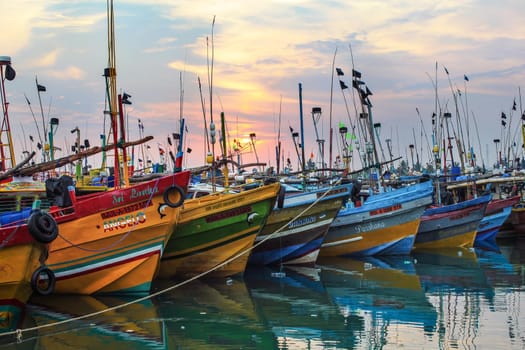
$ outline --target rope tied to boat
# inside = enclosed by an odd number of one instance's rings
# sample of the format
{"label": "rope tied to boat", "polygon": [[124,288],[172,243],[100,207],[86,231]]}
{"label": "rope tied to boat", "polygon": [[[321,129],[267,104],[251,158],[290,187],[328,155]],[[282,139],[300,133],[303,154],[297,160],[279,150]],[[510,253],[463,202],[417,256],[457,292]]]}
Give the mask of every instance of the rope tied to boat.
{"label": "rope tied to boat", "polygon": [[309,210],[330,193],[333,188],[340,184],[342,179],[340,179],[329,186],[325,192],[321,195],[306,208],[275,231],[256,244],[249,248],[207,271],[201,273],[188,279],[158,291],[122,304],[91,313],[43,325],[32,327],[30,327],[0,334],[0,337],[12,334],[16,334],[17,338],[22,340],[22,334],[26,332],[36,331],[41,329],[54,327],[65,324],[97,316],[108,312],[117,310],[158,296],[190,283],[218,269],[240,257],[250,252],[254,248],[272,238],[283,230],[294,221]]}

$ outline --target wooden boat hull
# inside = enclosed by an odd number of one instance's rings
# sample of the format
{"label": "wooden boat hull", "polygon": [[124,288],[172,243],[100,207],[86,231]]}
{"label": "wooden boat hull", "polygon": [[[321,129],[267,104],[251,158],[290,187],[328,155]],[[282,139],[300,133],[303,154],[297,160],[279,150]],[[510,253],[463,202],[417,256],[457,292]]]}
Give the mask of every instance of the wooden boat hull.
{"label": "wooden boat hull", "polygon": [[0,228],[0,332],[9,331],[13,327],[22,322],[26,303],[33,293],[32,280],[39,272],[40,267],[45,263],[48,252],[46,244],[38,242],[36,240],[30,232],[27,219],[31,214],[31,210],[22,212],[4,213],[0,218],[1,227]]}
{"label": "wooden boat hull", "polygon": [[185,278],[203,274],[209,277],[224,277],[243,273],[246,267],[250,251],[257,235],[265,223],[279,193],[280,185],[276,183],[237,193],[213,193],[203,197],[187,200],[184,204],[177,227],[170,239],[163,254],[159,272],[159,278]]}
{"label": "wooden boat hull", "polygon": [[189,179],[189,172],[181,172],[128,187],[79,197],[73,205],[71,213],[61,207],[52,211],[58,224],[61,234],[50,246],[48,265],[56,273],[56,293],[79,294],[87,295],[95,293],[128,294],[141,295],[149,293],[152,281],[157,271],[161,255],[166,244],[177,223],[180,207],[172,208],[167,205],[165,193],[175,186],[185,192]]}
{"label": "wooden boat hull", "polygon": [[422,183],[371,197],[364,203],[362,207],[354,208],[348,206],[339,212],[329,229],[321,248],[320,256],[342,256],[346,255],[367,256],[379,254],[387,255],[398,254],[408,254],[412,249],[416,234],[418,230],[421,215],[427,205],[431,204],[433,191],[431,183]]}
{"label": "wooden boat hull", "polygon": [[515,205],[512,210],[511,213],[510,219],[512,226],[512,227],[516,234],[521,234],[525,233],[525,204],[521,203]]}
{"label": "wooden boat hull", "polygon": [[475,239],[475,243],[486,240],[494,240],[496,236],[499,232],[501,228],[510,215],[512,210],[511,205],[499,211],[489,215],[485,215],[481,221],[478,227]]}
{"label": "wooden boat hull", "polygon": [[287,195],[284,199],[282,209],[276,206],[270,214],[265,225],[255,240],[255,244],[247,263],[257,265],[286,264],[314,265],[316,261],[323,241],[330,226],[339,211],[344,205],[350,194],[351,185],[344,185],[333,188],[324,196],[325,189],[291,195]]}
{"label": "wooden boat hull", "polygon": [[4,246],[0,251],[0,332],[11,330],[13,327],[22,322],[25,310],[25,306],[33,292],[31,285],[32,274],[39,268],[42,255],[43,253],[45,257],[45,246],[35,242],[29,242],[26,244],[20,244],[9,246]]}
{"label": "wooden boat hull", "polygon": [[436,248],[459,247],[468,248],[473,247],[478,227],[484,215],[485,210],[492,196],[488,195],[479,198],[441,207],[429,208],[423,213],[415,243],[415,248]]}

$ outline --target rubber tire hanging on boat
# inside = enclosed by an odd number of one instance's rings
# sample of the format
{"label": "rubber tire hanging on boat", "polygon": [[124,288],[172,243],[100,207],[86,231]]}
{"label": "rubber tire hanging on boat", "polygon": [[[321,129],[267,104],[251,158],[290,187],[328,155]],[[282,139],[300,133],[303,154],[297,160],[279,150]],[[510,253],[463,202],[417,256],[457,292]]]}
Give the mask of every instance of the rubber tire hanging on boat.
{"label": "rubber tire hanging on boat", "polygon": [[[184,203],[185,198],[185,194],[183,189],[176,185],[172,185],[165,190],[163,196],[164,201],[168,206],[172,208],[176,208],[180,206]],[[177,199],[174,201],[170,198],[173,196],[177,196]]]}
{"label": "rubber tire hanging on boat", "polygon": [[27,225],[29,231],[35,240],[41,243],[49,243],[53,241],[58,235],[58,226],[54,218],[48,213],[40,211],[36,211],[30,215]]}
{"label": "rubber tire hanging on boat", "polygon": [[[49,295],[54,292],[56,281],[55,275],[52,270],[45,266],[41,266],[35,270],[32,275],[31,280],[31,287],[34,292],[40,295],[45,296]],[[41,284],[39,283],[41,279],[42,274],[45,274],[48,280],[47,287],[44,289],[41,288]]]}

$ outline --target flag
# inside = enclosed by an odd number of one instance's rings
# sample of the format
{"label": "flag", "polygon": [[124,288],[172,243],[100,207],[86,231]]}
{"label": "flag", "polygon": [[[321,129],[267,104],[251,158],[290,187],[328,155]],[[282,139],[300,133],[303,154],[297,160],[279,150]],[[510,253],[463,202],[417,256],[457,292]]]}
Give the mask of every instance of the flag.
{"label": "flag", "polygon": [[336,68],[337,75],[340,76],[344,76],[344,73],[341,68]]}
{"label": "flag", "polygon": [[344,82],[340,80],[339,83],[340,81],[340,86],[342,90],[347,89],[348,87]]}
{"label": "flag", "polygon": [[42,85],[38,84],[37,85],[37,91],[40,92],[46,92],[46,87]]}
{"label": "flag", "polygon": [[506,115],[503,111],[501,114],[501,118],[504,119],[506,119]]}
{"label": "flag", "polygon": [[469,81],[469,78],[465,75],[464,74],[464,79],[465,81]]}
{"label": "flag", "polygon": [[506,121],[504,120],[502,120],[501,123],[504,128],[506,125]]}
{"label": "flag", "polygon": [[516,102],[514,99],[512,110],[516,111]]}
{"label": "flag", "polygon": [[352,76],[356,78],[361,78],[361,72],[360,72],[356,70],[352,69]]}
{"label": "flag", "polygon": [[444,69],[447,75],[449,74],[449,73],[446,67],[444,67]]}

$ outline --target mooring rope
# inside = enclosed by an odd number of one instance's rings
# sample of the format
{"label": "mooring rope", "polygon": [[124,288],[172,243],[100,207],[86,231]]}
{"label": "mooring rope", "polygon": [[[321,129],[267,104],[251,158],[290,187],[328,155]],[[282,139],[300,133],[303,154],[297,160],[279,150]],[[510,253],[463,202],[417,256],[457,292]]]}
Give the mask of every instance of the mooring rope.
{"label": "mooring rope", "polygon": [[194,281],[226,265],[240,257],[250,252],[255,248],[272,238],[283,230],[309,210],[321,200],[335,187],[339,185],[342,179],[340,179],[334,183],[330,185],[326,191],[307,207],[298,214],[262,240],[253,245],[249,248],[239,253],[218,265],[206,271],[181,282],[175,284],[171,286],[125,303],[87,314],[47,324],[22,329],[18,329],[0,334],[0,337],[15,334],[18,342],[23,342],[22,335],[25,333],[42,329],[54,327],[65,324],[89,318],[103,314],[107,312],[114,311],[150,299],[168,292]]}

